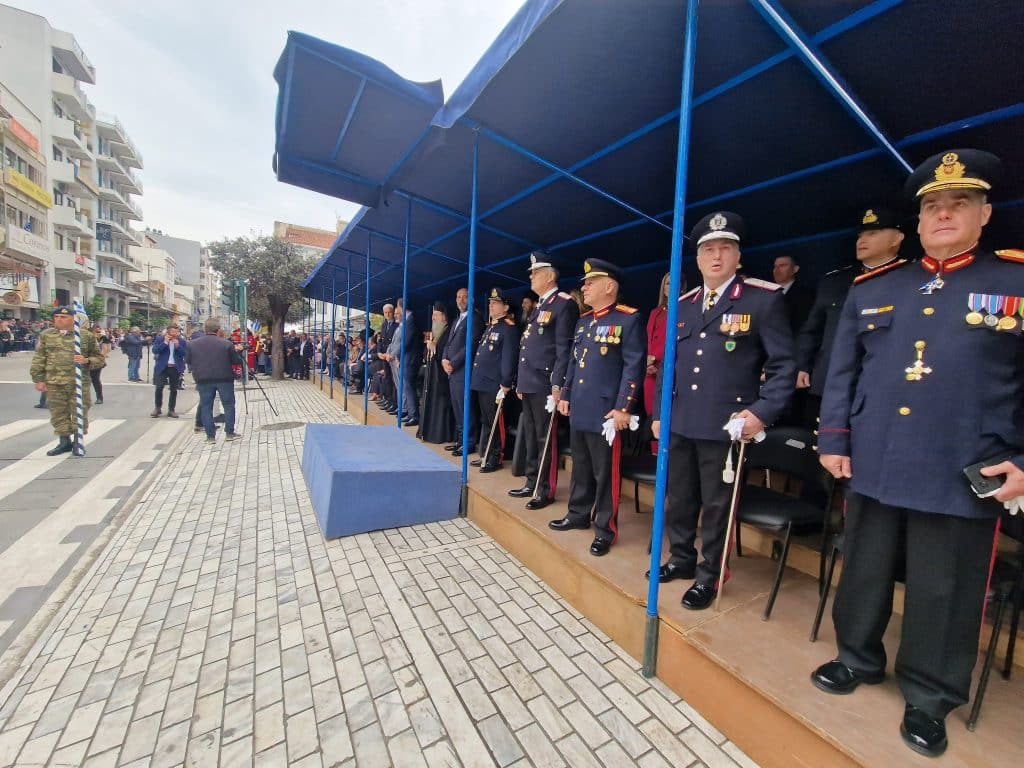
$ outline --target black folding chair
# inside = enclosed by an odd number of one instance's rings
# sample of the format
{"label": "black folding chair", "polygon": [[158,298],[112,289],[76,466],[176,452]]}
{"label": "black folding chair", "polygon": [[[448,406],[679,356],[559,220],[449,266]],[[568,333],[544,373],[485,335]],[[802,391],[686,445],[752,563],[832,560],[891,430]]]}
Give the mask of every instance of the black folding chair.
{"label": "black folding chair", "polygon": [[739,522],[783,536],[775,578],[763,615],[763,620],[769,620],[782,581],[793,535],[822,534],[822,550],[819,566],[819,580],[823,577],[825,569],[825,549],[829,534],[829,522],[834,479],[820,467],[813,436],[809,431],[796,428],[775,428],[768,431],[764,441],[747,445],[744,471],[761,470],[786,476],[789,480],[799,480],[802,486],[798,496],[759,486],[742,485],[737,512],[736,554],[742,556]]}
{"label": "black folding chair", "polygon": [[998,554],[990,578],[990,609],[994,608],[992,632],[967,723],[968,730],[975,730],[986,691],[1004,621],[1007,607],[1011,612],[1011,621],[1002,677],[1008,681],[1011,674],[1017,634],[1024,596],[1024,518],[1011,516],[1004,512],[1001,519],[1001,538],[1013,540],[1013,550]]}
{"label": "black folding chair", "polygon": [[654,486],[656,478],[656,467],[657,457],[648,453],[635,456],[622,456],[620,464],[620,475],[622,480],[633,482],[634,505],[636,514],[640,514],[639,491],[640,484]]}

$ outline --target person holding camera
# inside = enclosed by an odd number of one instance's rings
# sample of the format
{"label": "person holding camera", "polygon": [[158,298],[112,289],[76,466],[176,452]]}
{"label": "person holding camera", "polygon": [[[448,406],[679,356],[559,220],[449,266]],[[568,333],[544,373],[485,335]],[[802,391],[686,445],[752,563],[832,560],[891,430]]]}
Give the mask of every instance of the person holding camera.
{"label": "person holding camera", "polygon": [[163,335],[157,335],[153,343],[152,351],[156,359],[154,370],[155,398],[155,407],[150,416],[157,419],[161,414],[162,410],[164,386],[169,386],[168,408],[167,417],[178,418],[175,408],[178,390],[185,370],[186,356],[188,345],[177,326],[168,326]]}

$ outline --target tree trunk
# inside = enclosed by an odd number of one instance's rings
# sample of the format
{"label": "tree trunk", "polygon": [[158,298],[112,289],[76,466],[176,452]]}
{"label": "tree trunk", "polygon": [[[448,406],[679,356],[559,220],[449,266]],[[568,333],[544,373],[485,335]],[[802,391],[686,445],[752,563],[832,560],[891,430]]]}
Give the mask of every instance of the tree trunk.
{"label": "tree trunk", "polygon": [[278,297],[272,295],[267,297],[271,312],[272,338],[272,380],[283,380],[285,372],[284,323],[289,307],[289,303],[281,301]]}

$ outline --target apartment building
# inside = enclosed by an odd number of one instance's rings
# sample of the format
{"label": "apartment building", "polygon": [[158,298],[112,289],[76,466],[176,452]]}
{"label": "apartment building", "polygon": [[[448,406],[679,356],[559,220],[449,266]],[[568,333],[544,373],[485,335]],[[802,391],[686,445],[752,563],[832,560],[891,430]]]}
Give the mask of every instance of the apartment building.
{"label": "apartment building", "polygon": [[130,304],[130,311],[157,316],[172,317],[175,313],[175,290],[178,279],[176,260],[172,254],[160,246],[148,233],[143,233],[143,246],[130,245],[129,254],[139,271],[129,286],[133,294]]}
{"label": "apartment building", "polygon": [[39,307],[41,292],[40,279],[50,262],[50,249],[47,237],[49,212],[55,202],[47,191],[46,158],[41,152],[40,140],[41,124],[37,116],[7,88],[0,84],[0,316],[4,319],[30,319],[32,310]]}
{"label": "apartment building", "polygon": [[44,17],[0,4],[0,83],[39,120],[39,152],[45,169],[39,185],[52,200],[48,220],[36,234],[47,241],[46,266],[40,269],[38,291],[44,302],[68,303],[75,298],[103,297],[106,305],[105,324],[112,325],[128,317],[132,292],[129,285],[133,273],[140,271],[130,254],[130,247],[142,245],[141,235],[129,222],[143,220],[136,198],[144,191],[135,171],[142,168],[142,157],[117,117],[98,113],[81,86],[95,83],[96,71],[72,34],[52,27]]}

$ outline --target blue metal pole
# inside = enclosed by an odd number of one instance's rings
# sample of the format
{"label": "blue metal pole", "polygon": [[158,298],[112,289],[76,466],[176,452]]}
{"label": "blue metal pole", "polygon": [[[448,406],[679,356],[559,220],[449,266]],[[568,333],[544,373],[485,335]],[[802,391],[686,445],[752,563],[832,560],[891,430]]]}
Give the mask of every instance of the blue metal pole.
{"label": "blue metal pole", "polygon": [[[349,256],[346,271],[346,319],[345,342],[344,348],[346,351],[351,334],[351,256]],[[348,367],[346,363],[345,369],[346,379],[345,411],[348,411],[348,392],[349,386],[348,375]],[[335,335],[332,328],[332,338],[331,342],[332,358],[335,348]]]}
{"label": "blue metal pole", "polygon": [[[368,348],[370,333],[370,310],[371,288],[371,261],[372,237],[368,237],[365,267],[366,274],[364,320],[365,334],[364,345]],[[368,367],[364,371],[364,396],[363,411],[364,415],[363,422],[365,426],[368,422],[368,397],[369,393],[368,378]]]}
{"label": "blue metal pole", "polygon": [[[336,307],[335,303],[337,294],[336,285],[337,270],[335,267],[332,271],[331,291],[332,311],[332,328],[334,323]],[[331,400],[333,401],[333,388],[335,375],[333,363],[330,368],[329,377],[329,395]]]}
{"label": "blue metal pole", "polygon": [[[324,331],[324,327],[326,323],[326,284],[323,284],[321,294],[321,320],[320,325],[321,347],[323,347]],[[322,392],[325,372],[324,361],[321,359],[320,374],[320,389]],[[324,354],[323,349],[321,349],[321,355]]]}
{"label": "blue metal pole", "polygon": [[472,166],[470,233],[468,264],[468,301],[466,321],[467,325],[464,371],[464,393],[463,393],[461,478],[462,486],[460,504],[460,516],[468,516],[468,471],[471,394],[471,377],[473,358],[473,338],[475,331],[473,324],[475,297],[475,282],[478,217],[479,136],[479,130],[474,135]]}
{"label": "blue metal pole", "polygon": [[404,413],[404,397],[405,365],[406,361],[405,357],[408,305],[407,291],[408,283],[409,247],[411,224],[411,212],[412,204],[411,200],[407,200],[407,207],[403,248],[402,307],[402,315],[400,319],[401,345],[399,352],[399,379],[397,393],[398,406],[396,413],[396,426],[401,429],[403,416],[411,418],[412,413]]}
{"label": "blue metal pole", "polygon": [[657,576],[660,569],[671,428],[671,412],[676,360],[675,330],[678,319],[678,298],[680,291],[685,203],[687,184],[691,110],[692,106],[698,8],[698,0],[688,0],[686,21],[680,105],[679,136],[677,150],[676,178],[668,303],[666,317],[666,336],[664,360],[661,376],[660,411],[660,431],[652,524],[650,565],[644,646],[643,675],[653,677],[656,671],[659,618],[658,613],[659,582]]}
{"label": "blue metal pole", "polygon": [[913,170],[911,166],[877,124],[865,111],[852,94],[848,87],[820,56],[812,42],[780,6],[771,0],[749,0],[772,28],[780,35],[812,71],[819,80],[845,107],[850,113],[887,153],[897,161],[908,174]]}

